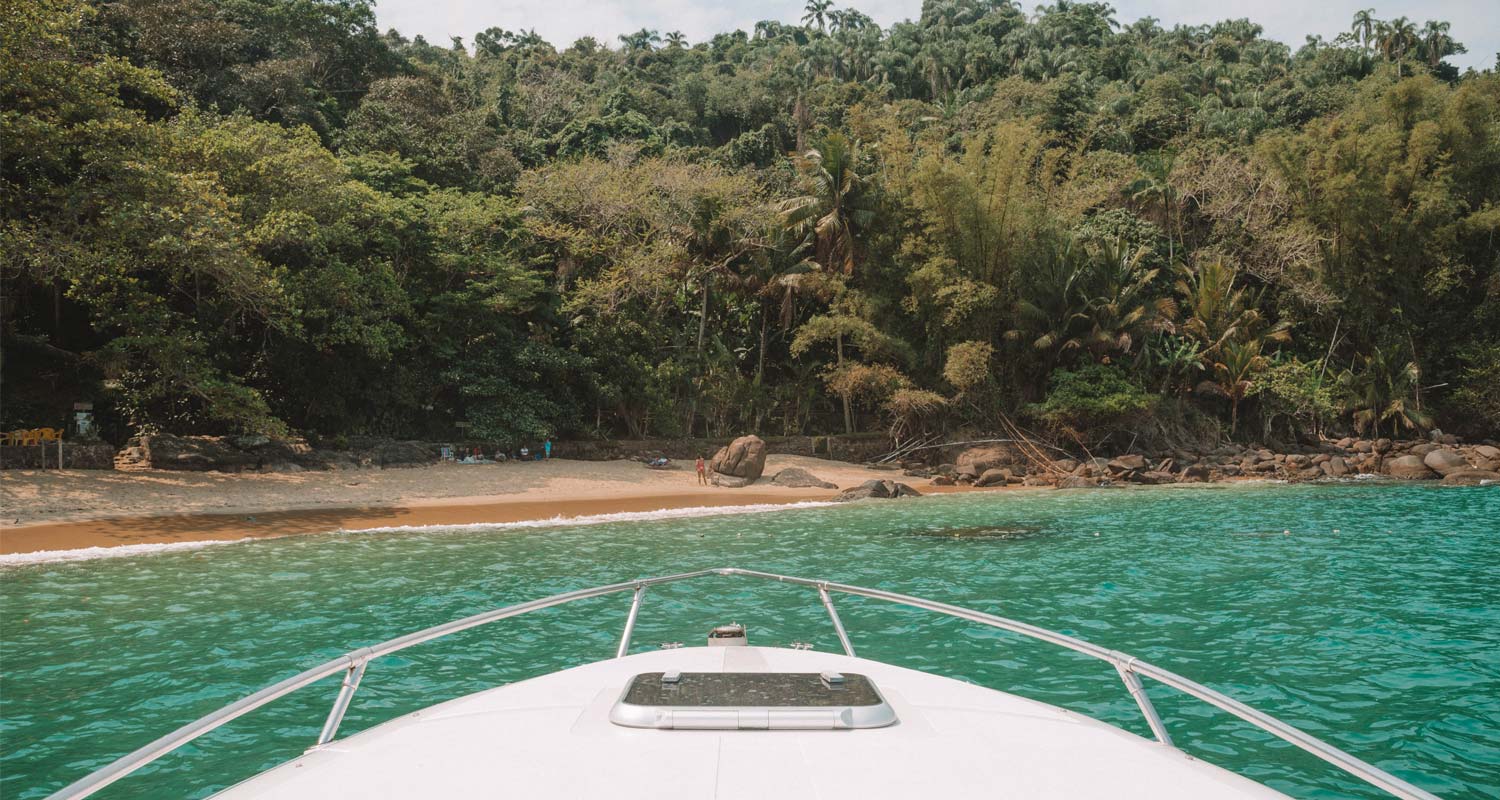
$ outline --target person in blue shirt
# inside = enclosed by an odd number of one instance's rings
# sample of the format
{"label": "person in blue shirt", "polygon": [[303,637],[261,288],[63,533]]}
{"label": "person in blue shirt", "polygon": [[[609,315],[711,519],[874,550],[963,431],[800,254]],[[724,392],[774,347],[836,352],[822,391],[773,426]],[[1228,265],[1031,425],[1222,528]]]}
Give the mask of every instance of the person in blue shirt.
{"label": "person in blue shirt", "polygon": [[546,459],[550,459],[552,448],[552,443],[549,436],[544,442],[544,451]]}

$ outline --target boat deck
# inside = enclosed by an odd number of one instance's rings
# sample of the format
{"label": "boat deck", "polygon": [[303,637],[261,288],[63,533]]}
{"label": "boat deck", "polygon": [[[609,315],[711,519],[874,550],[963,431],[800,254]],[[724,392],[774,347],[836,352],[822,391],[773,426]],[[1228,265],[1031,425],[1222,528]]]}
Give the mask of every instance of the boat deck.
{"label": "boat deck", "polygon": [[[218,794],[219,798],[426,798],[430,797],[625,798],[981,798],[1198,798],[1285,798],[1280,793],[1174,749],[1072,712],[939,676],[837,654],[764,647],[697,647],[657,651],[602,661],[454,699],[314,749],[303,756]],[[890,727],[854,730],[665,730],[629,728],[610,723],[610,710],[634,674],[673,670],[700,672],[845,672],[870,676],[899,718]]]}

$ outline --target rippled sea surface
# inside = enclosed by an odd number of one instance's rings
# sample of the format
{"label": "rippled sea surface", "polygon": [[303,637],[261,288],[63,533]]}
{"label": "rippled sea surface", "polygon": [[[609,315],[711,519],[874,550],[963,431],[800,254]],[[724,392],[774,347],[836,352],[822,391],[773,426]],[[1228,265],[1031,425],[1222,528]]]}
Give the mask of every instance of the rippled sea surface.
{"label": "rippled sea surface", "polygon": [[[0,797],[38,798],[156,737],[252,691],[351,649],[490,608],[586,586],[714,566],[738,566],[870,586],[941,600],[1054,628],[1140,657],[1229,694],[1450,800],[1500,797],[1500,489],[1377,485],[1275,486],[1269,485],[962,495],[747,514],[530,528],[477,527],[295,537],[117,558],[0,567]],[[433,702],[612,655],[630,595],[621,593],[495,623],[373,662],[341,732],[348,734]],[[957,620],[856,598],[840,598],[840,612],[860,655],[957,677],[1080,711],[1147,735],[1138,712],[1109,665]],[[314,740],[337,687],[332,678],[247,715],[105,791],[101,797],[200,797],[299,753]],[[650,591],[634,638],[636,652],[678,641],[697,644],[713,624],[735,620],[748,625],[752,643],[838,649],[814,591],[715,576]],[[1244,723],[1147,681],[1177,745],[1296,797],[1317,798],[1384,796]]]}

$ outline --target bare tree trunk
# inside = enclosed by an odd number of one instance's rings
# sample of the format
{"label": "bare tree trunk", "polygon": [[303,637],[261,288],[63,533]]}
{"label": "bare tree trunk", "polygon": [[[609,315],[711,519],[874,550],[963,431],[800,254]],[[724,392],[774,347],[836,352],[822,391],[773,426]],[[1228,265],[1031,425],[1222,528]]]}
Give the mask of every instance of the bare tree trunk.
{"label": "bare tree trunk", "polygon": [[[850,400],[847,394],[841,393],[841,397],[843,414],[846,434],[851,434],[854,432]],[[844,362],[843,343],[843,337],[840,333],[836,339],[837,362],[838,366],[842,368]]]}
{"label": "bare tree trunk", "polygon": [[702,297],[700,321],[696,342],[694,364],[694,378],[690,390],[689,407],[685,425],[685,435],[691,438],[697,413],[698,399],[701,388],[703,353],[706,336],[706,326],[709,307],[711,273],[705,273],[702,280]]}
{"label": "bare tree trunk", "polygon": [[767,343],[767,314],[763,303],[760,310],[759,352],[754,385],[755,394],[752,399],[753,409],[753,431],[759,433],[766,414],[766,408],[760,395],[764,386],[764,373]]}

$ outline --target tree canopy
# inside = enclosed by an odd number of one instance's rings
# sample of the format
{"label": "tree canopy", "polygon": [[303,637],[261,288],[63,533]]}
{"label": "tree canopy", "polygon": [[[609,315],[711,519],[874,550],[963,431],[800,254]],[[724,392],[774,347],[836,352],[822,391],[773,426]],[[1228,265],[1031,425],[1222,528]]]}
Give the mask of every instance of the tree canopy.
{"label": "tree canopy", "polygon": [[1348,33],[1288,48],[1247,19],[1168,27],[1150,17],[1122,27],[1107,3],[1060,1],[1028,13],[1010,0],[929,0],[918,18],[883,28],[858,11],[815,0],[798,23],[766,21],[698,43],[652,29],[558,47],[529,32],[493,28],[441,45],[378,30],[369,0],[0,0],[1,428],[59,423],[74,401],[92,400],[110,438],[146,431],[450,437],[462,422],[470,435],[511,442],[537,436],[670,436],[889,430],[903,437],[941,428],[993,429],[1014,414],[1073,438],[1215,427],[1223,436],[1276,437],[1327,429],[1500,431],[1500,78],[1494,69],[1461,73],[1443,59],[1465,50],[1448,22],[1354,16]]}

